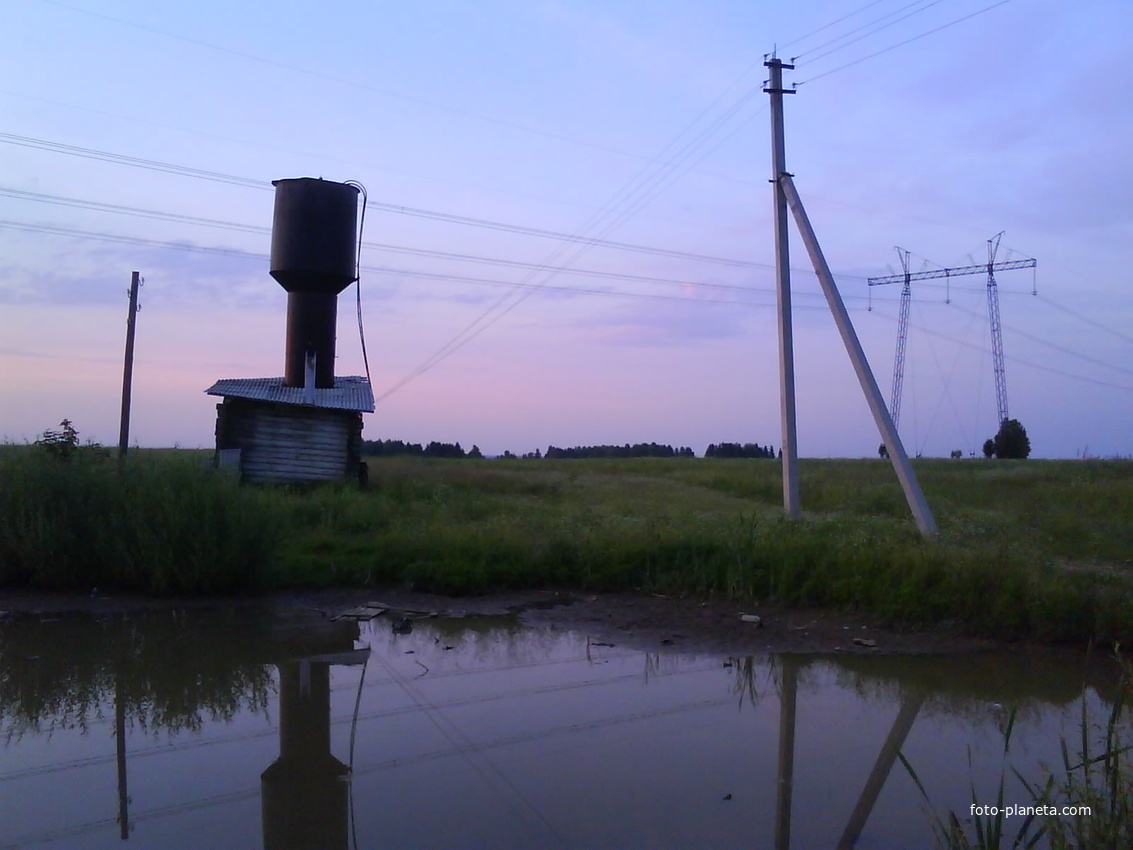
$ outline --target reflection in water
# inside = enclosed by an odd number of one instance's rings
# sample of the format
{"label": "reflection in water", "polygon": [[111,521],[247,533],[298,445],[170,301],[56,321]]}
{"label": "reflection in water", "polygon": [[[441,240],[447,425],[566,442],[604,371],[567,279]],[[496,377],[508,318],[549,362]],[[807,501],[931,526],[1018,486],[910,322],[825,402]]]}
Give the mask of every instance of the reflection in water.
{"label": "reflection in water", "polygon": [[[1013,744],[1025,766],[1058,759],[1058,735],[1075,727],[1081,702],[1101,714],[1116,679],[1112,665],[1045,653],[924,659],[852,655],[740,658],[646,654],[591,642],[578,634],[523,629],[510,619],[418,620],[410,633],[395,633],[388,618],[359,626],[329,622],[317,615],[246,608],[96,619],[19,617],[0,624],[0,847],[117,847],[125,836],[135,846],[169,849],[206,847],[345,848],[352,846],[667,846],[882,847],[927,845],[930,829],[917,792],[895,759],[900,750],[914,761],[939,805],[967,809],[970,781],[990,791],[998,779],[1001,705],[1020,706]],[[965,753],[975,753],[972,778]]]}
{"label": "reflection in water", "polygon": [[348,846],[348,767],[332,755],[330,728],[330,669],[332,664],[362,664],[370,651],[351,652],[353,640],[338,656],[314,656],[279,664],[279,725],[280,757],[262,773],[263,847],[267,850],[318,850],[345,850]]}
{"label": "reflection in water", "polygon": [[263,666],[264,640],[278,628],[287,629],[288,618],[274,618],[261,609],[233,609],[221,612],[172,611],[131,617],[121,615],[92,618],[84,616],[15,617],[0,629],[0,708],[3,717],[2,734],[10,741],[25,734],[40,734],[69,729],[87,730],[115,694],[120,696],[128,726],[169,732],[198,731],[206,721],[229,720],[242,711],[264,712],[272,689],[271,672]]}

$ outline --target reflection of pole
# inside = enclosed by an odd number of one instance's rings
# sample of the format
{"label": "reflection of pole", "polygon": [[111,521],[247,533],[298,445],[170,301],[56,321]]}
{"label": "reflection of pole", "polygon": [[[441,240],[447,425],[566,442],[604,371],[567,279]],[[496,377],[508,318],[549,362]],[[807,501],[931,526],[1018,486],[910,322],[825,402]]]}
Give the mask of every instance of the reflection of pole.
{"label": "reflection of pole", "polygon": [[128,447],[130,411],[136,318],[138,310],[138,290],[140,282],[139,272],[133,271],[129,296],[129,308],[125,349],[119,447],[119,460],[125,459]]}
{"label": "reflection of pole", "polygon": [[797,662],[792,656],[784,654],[781,658],[782,666],[782,681],[780,701],[778,762],[776,800],[775,841],[775,850],[790,850],[790,823],[791,817],[797,684]]}
{"label": "reflection of pole", "polygon": [[118,821],[120,825],[120,837],[123,841],[129,838],[127,775],[125,713],[125,697],[122,679],[122,670],[117,670],[115,678],[115,713],[119,808]]}
{"label": "reflection of pole", "polygon": [[916,692],[906,698],[884,743],[838,845],[838,850],[850,850],[858,839],[868,819],[925,698],[924,692]]}

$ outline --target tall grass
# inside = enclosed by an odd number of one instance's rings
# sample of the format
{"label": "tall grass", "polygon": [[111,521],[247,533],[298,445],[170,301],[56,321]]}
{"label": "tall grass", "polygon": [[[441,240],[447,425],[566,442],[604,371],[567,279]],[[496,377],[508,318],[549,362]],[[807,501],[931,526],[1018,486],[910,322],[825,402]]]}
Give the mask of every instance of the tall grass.
{"label": "tall grass", "polygon": [[[301,496],[278,492],[279,508],[301,532],[290,539],[282,555],[280,580],[297,584],[334,582],[392,584],[445,593],[556,585],[598,590],[638,589],[712,597],[872,610],[896,625],[950,620],[979,633],[1056,640],[1133,636],[1133,611],[1127,601],[1129,566],[1118,560],[1133,522],[1129,480],[1083,464],[1046,467],[959,461],[917,465],[942,530],[934,541],[918,536],[888,465],[866,461],[805,461],[802,465],[804,517],[795,523],[781,519],[778,464],[764,460],[647,459],[571,461],[456,461],[389,458],[371,462],[371,491],[332,486]],[[1046,530],[1045,520],[1057,514],[1068,528],[1077,509],[1084,525],[1097,523],[1103,502],[1113,516],[1076,549]]]}
{"label": "tall grass", "polygon": [[370,460],[370,486],[244,487],[207,469],[199,454],[175,452],[140,454],[119,477],[112,463],[44,459],[25,447],[10,447],[0,458],[0,583],[58,587],[121,586],[158,592],[217,592],[256,587],[375,585],[460,594],[550,586],[598,590],[640,589],[727,599],[866,609],[897,625],[947,621],[981,634],[1054,640],[1133,639],[1133,552],[1127,530],[1133,526],[1133,462],[918,461],[917,470],[942,532],[930,541],[918,536],[889,465],[878,461],[802,461],[802,519],[782,520],[779,464],[768,460],[651,459],[599,460],[451,460],[390,457]]}
{"label": "tall grass", "polygon": [[99,452],[76,452],[64,461],[29,446],[4,446],[0,451],[0,585],[44,588],[126,590],[158,594],[239,592],[263,588],[281,540],[273,509],[257,491],[241,488],[237,482],[212,471],[199,455],[133,456],[123,469]]}

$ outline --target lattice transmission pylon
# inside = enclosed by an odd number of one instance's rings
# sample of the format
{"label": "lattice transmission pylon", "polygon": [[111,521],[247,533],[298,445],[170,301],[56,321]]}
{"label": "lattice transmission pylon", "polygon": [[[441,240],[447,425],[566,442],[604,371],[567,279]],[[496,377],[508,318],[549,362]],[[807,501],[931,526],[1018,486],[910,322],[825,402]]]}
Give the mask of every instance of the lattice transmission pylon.
{"label": "lattice transmission pylon", "polygon": [[953,277],[983,273],[987,274],[987,291],[988,313],[991,335],[993,370],[996,391],[998,423],[1005,421],[1009,416],[999,302],[995,272],[1036,267],[1038,261],[1034,258],[997,262],[996,257],[1003,231],[987,241],[988,259],[986,264],[973,264],[967,266],[909,272],[909,252],[896,247],[903,269],[903,273],[869,278],[867,283],[870,287],[903,282],[898,323],[898,330],[890,408],[891,415],[896,426],[899,419],[904,376],[912,282],[942,278],[948,281]]}

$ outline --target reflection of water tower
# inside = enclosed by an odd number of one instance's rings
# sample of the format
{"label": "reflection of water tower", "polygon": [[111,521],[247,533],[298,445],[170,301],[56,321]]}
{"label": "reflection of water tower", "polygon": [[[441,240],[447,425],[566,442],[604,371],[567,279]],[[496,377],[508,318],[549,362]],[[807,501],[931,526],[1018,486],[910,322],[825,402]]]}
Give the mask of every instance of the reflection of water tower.
{"label": "reflection of water tower", "polygon": [[328,654],[312,655],[279,663],[279,713],[280,755],[261,775],[263,845],[266,850],[347,850],[349,814],[349,768],[331,754],[330,746],[330,667],[334,665],[354,665],[363,663],[370,653],[370,649],[353,650],[353,641],[347,638],[349,649]]}
{"label": "reflection of water tower", "polygon": [[221,379],[205,392],[225,398],[219,406],[216,433],[218,463],[239,467],[243,480],[262,481],[345,480],[360,475],[361,413],[374,411],[373,394],[367,377],[334,377],[337,295],[356,279],[357,186],[310,178],[274,180],[276,189],[271,254],[271,274],[288,293],[285,375],[281,378]]}

